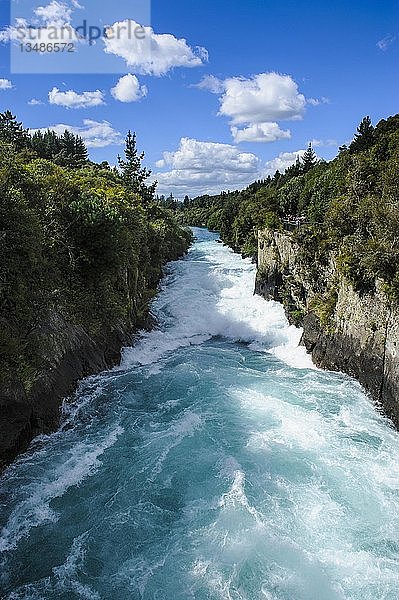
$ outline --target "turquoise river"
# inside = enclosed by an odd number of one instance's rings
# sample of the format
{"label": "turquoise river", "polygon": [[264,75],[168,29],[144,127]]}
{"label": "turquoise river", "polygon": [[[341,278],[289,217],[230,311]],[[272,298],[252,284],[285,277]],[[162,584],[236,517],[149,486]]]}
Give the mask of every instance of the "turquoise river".
{"label": "turquoise river", "polygon": [[152,309],[159,327],[139,335],[135,346],[124,350],[121,367],[83,381],[74,397],[64,405],[62,426],[57,433],[35,439],[28,452],[17,460],[0,478],[0,597],[9,600],[101,600],[399,600],[399,435],[376,409],[357,383],[345,375],[317,370],[299,343],[301,331],[288,325],[281,306],[253,295],[255,266],[216,241],[217,235],[195,228],[197,239],[186,258],[170,265]]}

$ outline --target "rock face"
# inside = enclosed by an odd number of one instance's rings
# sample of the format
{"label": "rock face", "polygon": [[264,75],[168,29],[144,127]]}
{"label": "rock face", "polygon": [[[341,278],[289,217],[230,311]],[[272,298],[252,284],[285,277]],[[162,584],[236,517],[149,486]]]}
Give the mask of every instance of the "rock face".
{"label": "rock face", "polygon": [[[36,330],[37,339],[44,340],[45,350],[38,348],[37,352],[40,356],[41,370],[32,374],[32,383],[28,389],[20,381],[16,379],[0,385],[0,472],[15,459],[17,455],[26,450],[32,439],[39,434],[47,434],[56,430],[60,421],[62,401],[75,391],[78,381],[112,367],[120,362],[122,347],[131,345],[134,340],[134,333],[140,329],[150,329],[154,323],[148,308],[148,303],[138,292],[133,302],[132,313],[126,323],[122,323],[94,337],[89,335],[84,328],[73,324],[58,313],[54,313]],[[170,260],[177,260],[181,253],[174,256],[170,256]]]}
{"label": "rock face", "polygon": [[97,339],[90,338],[84,329],[70,324],[59,315],[55,314],[42,328],[50,350],[43,364],[43,371],[38,374],[31,389],[27,392],[17,380],[0,387],[0,471],[15,458],[17,454],[25,450],[33,437],[41,433],[49,433],[58,427],[60,416],[60,407],[62,400],[73,392],[78,381],[88,375],[97,373],[117,364],[120,358],[120,348],[132,342],[132,336],[121,327],[105,334]]}
{"label": "rock face", "polygon": [[399,310],[391,307],[382,289],[382,282],[377,281],[373,293],[359,294],[337,270],[333,254],[325,264],[317,264],[302,254],[292,234],[267,231],[259,232],[258,272],[255,291],[267,299],[273,299],[283,303],[290,321],[303,327],[302,342],[311,354],[316,365],[323,368],[344,372],[356,378],[399,428]]}

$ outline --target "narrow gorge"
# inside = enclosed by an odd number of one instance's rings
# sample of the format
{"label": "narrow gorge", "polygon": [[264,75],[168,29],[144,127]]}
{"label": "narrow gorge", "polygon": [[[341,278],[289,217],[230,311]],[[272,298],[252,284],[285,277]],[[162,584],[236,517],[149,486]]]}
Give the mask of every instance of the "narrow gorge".
{"label": "narrow gorge", "polygon": [[399,583],[397,564],[399,521],[398,501],[399,475],[398,467],[399,437],[389,420],[377,412],[359,384],[349,376],[315,368],[300,341],[301,330],[287,322],[282,305],[253,294],[256,266],[217,241],[219,236],[204,229],[194,229],[196,240],[185,258],[171,264],[151,308],[159,326],[141,333],[134,346],[124,349],[121,366],[82,381],[75,395],[64,405],[61,429],[51,435],[38,437],[0,478],[0,588],[5,600],[60,599],[120,600],[124,598],[176,600],[287,599],[304,600],[396,600]]}
{"label": "narrow gorge", "polygon": [[0,10],[0,600],[399,600],[399,155],[398,0],[375,2],[198,2],[59,0],[2,0]]}

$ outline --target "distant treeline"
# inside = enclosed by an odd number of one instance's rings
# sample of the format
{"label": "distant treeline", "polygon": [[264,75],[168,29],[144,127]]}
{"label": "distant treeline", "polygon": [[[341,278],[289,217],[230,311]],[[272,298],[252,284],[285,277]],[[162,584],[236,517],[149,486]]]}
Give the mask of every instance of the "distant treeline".
{"label": "distant treeline", "polygon": [[399,301],[399,115],[380,121],[374,128],[369,117],[363,118],[349,147],[340,147],[338,156],[330,162],[319,160],[310,146],[305,155],[283,173],[277,171],[274,176],[254,183],[242,191],[224,192],[216,196],[207,195],[180,203],[178,212],[180,221],[191,225],[204,226],[219,231],[222,238],[230,246],[248,256],[255,256],[257,252],[257,230],[267,228],[282,230],[287,227],[287,221],[301,217],[304,224],[293,233],[298,240],[305,259],[326,264],[333,251],[335,255],[340,271],[348,277],[359,291],[374,290],[376,279],[382,279],[387,293],[395,302]]}
{"label": "distant treeline", "polygon": [[88,162],[88,152],[84,140],[66,129],[61,135],[50,129],[46,131],[37,130],[30,134],[9,110],[4,112],[0,114],[0,139],[3,143],[11,145],[17,151],[21,151],[25,149],[31,149],[37,157],[50,160],[61,166],[79,168]]}

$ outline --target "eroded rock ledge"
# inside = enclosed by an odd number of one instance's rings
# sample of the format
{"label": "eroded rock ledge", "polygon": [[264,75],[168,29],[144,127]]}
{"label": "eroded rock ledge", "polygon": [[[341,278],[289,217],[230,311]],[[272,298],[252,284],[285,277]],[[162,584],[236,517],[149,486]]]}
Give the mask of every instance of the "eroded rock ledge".
{"label": "eroded rock ledge", "polygon": [[55,314],[43,327],[50,351],[45,358],[42,372],[38,374],[31,389],[27,392],[21,383],[16,380],[3,385],[0,389],[0,471],[18,455],[26,449],[33,438],[39,434],[52,432],[58,427],[60,418],[60,407],[63,399],[71,394],[75,389],[78,381],[89,375],[96,374],[119,363],[121,347],[132,343],[132,336],[126,328],[120,327],[104,334],[96,339],[90,337],[84,329],[71,324],[59,315]]}
{"label": "eroded rock ledge", "polygon": [[392,307],[382,289],[382,282],[376,280],[374,293],[359,294],[337,270],[333,254],[325,265],[317,264],[302,255],[292,234],[266,230],[259,232],[258,269],[255,291],[266,299],[273,299],[283,303],[290,322],[303,327],[302,342],[311,354],[316,365],[322,368],[341,371],[355,377],[395,424],[399,429],[399,312],[397,307]]}

